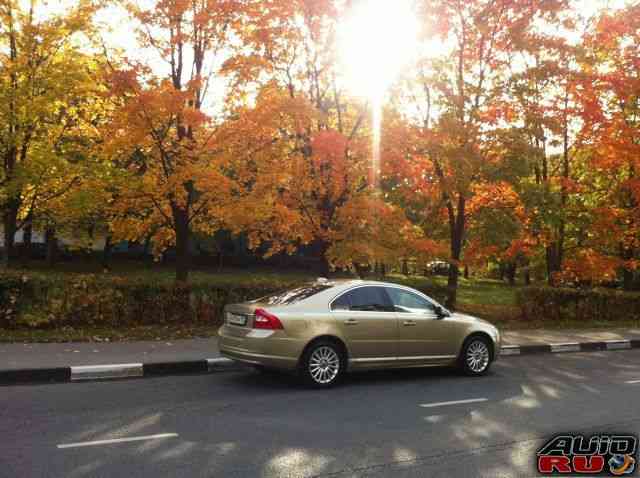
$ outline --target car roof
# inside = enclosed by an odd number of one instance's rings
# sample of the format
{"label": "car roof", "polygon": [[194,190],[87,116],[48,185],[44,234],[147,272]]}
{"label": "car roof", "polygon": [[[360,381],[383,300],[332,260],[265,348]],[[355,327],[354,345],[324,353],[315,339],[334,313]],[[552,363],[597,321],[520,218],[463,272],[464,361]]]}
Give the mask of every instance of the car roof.
{"label": "car roof", "polygon": [[326,290],[335,293],[344,291],[356,286],[366,286],[399,287],[412,289],[411,287],[403,284],[373,280],[361,279],[345,279],[320,279],[315,283],[324,284],[330,287]]}
{"label": "car roof", "polygon": [[288,310],[299,308],[307,308],[310,306],[315,306],[324,307],[339,295],[354,287],[361,286],[396,287],[408,288],[413,290],[411,287],[396,283],[361,279],[339,278],[333,279],[319,278],[307,284],[320,285],[326,285],[326,289],[300,301],[292,304],[270,306],[269,310],[282,308]]}
{"label": "car roof", "polygon": [[409,287],[401,284],[390,282],[379,281],[375,280],[359,279],[319,279],[318,282],[320,283],[324,282],[328,285],[336,285],[334,286],[343,285],[366,285],[389,286],[396,286]]}

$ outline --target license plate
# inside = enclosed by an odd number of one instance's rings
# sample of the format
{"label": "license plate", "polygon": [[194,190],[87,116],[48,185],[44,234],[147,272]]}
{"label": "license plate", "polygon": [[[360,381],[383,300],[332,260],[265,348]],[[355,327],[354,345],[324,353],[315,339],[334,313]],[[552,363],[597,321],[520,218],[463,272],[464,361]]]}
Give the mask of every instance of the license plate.
{"label": "license plate", "polygon": [[247,317],[244,315],[235,314],[231,313],[228,313],[227,318],[227,322],[232,325],[243,326],[245,326],[247,322]]}

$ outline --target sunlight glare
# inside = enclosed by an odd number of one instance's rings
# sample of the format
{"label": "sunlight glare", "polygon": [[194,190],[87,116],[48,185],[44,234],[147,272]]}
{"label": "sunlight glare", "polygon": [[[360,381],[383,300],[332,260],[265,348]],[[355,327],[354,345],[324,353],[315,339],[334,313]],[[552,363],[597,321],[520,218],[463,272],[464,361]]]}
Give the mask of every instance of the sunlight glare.
{"label": "sunlight glare", "polygon": [[375,190],[379,190],[381,126],[384,95],[403,68],[407,66],[418,52],[419,25],[413,0],[356,0],[338,30],[338,48],[341,70],[348,89],[357,96],[363,96],[372,103],[372,136],[371,185]]}
{"label": "sunlight glare", "polygon": [[355,94],[364,95],[373,100],[380,99],[403,68],[408,65],[415,56],[418,46],[419,23],[416,14],[413,1],[409,0],[358,0],[339,27],[338,38],[338,48],[345,80],[349,89]]}

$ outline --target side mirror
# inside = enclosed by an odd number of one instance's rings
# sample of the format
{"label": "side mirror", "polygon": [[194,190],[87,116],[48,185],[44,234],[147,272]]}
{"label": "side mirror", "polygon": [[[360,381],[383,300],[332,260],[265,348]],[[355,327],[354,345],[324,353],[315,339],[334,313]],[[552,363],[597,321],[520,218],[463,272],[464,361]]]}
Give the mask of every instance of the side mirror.
{"label": "side mirror", "polygon": [[442,307],[440,306],[436,306],[435,311],[435,313],[438,319],[442,319],[448,317],[449,317],[450,314]]}

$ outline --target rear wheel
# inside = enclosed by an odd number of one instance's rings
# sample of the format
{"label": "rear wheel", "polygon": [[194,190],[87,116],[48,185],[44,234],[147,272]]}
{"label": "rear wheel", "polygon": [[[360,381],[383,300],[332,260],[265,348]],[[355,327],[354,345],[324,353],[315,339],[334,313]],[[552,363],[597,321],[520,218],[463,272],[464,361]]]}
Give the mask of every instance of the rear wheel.
{"label": "rear wheel", "polygon": [[488,371],[490,367],[492,357],[490,340],[485,337],[479,336],[472,336],[465,341],[459,359],[461,369],[466,375],[473,376],[478,376],[485,375]]}
{"label": "rear wheel", "polygon": [[327,388],[336,384],[341,377],[346,367],[344,355],[341,349],[333,342],[326,340],[321,340],[308,347],[303,356],[301,362],[301,375],[305,382],[311,386],[317,388]]}

